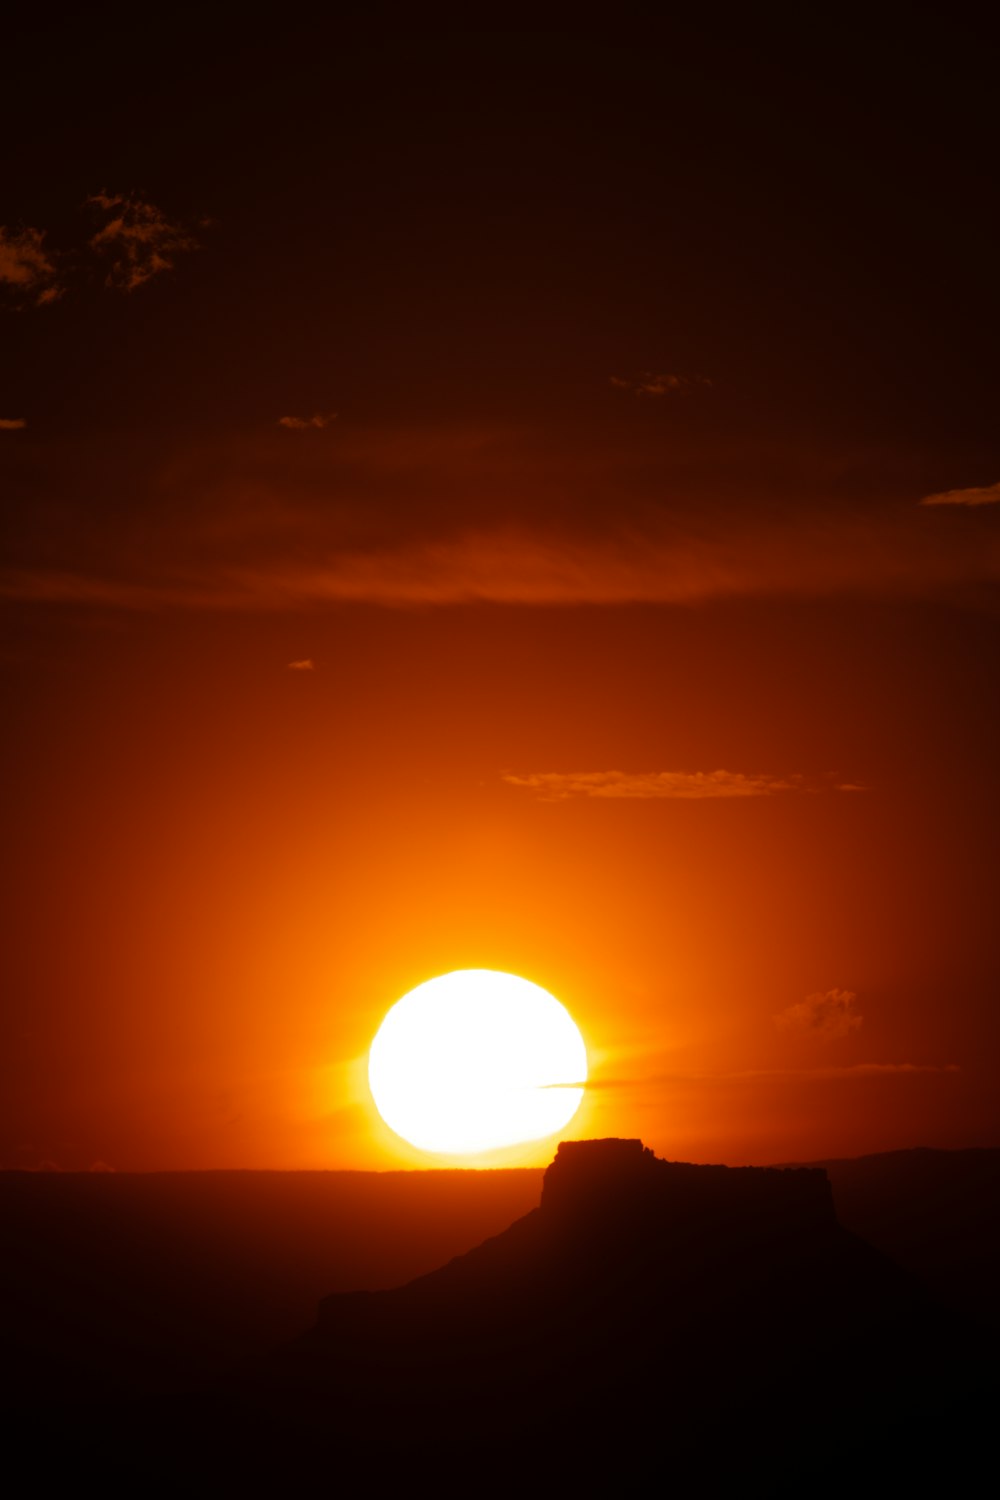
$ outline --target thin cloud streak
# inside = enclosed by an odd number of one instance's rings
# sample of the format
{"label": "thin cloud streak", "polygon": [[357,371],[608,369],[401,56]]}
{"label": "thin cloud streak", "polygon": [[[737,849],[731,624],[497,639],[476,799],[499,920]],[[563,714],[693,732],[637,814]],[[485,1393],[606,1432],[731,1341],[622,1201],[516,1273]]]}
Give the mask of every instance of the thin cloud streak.
{"label": "thin cloud streak", "polygon": [[647,371],[636,377],[610,376],[610,382],[613,387],[631,392],[637,396],[645,396],[657,398],[686,392],[699,387],[707,387],[713,383],[707,378],[702,376],[683,376],[671,373],[659,374]]}
{"label": "thin cloud streak", "polygon": [[1000,504],[1000,482],[989,486],[950,490],[929,495],[923,498],[919,503],[925,507],[954,506],[977,507],[995,504]]}
{"label": "thin cloud streak", "polygon": [[324,429],[337,418],[338,412],[316,413],[306,419],[295,416],[283,416],[278,419],[277,425],[288,430],[299,431],[304,431],[312,429],[320,430]]}
{"label": "thin cloud streak", "polygon": [[89,606],[152,612],[162,609],[225,608],[226,604],[217,597],[198,592],[197,586],[182,582],[173,586],[104,578],[55,570],[24,572],[11,570],[0,575],[0,597],[14,601],[41,604]]}
{"label": "thin cloud streak", "polygon": [[849,1065],[807,1068],[799,1069],[765,1069],[736,1072],[722,1076],[733,1079],[751,1079],[810,1078],[828,1080],[938,1074],[957,1074],[962,1071],[958,1064],[867,1063]]}
{"label": "thin cloud streak", "polygon": [[621,1078],[590,1078],[579,1086],[589,1092],[612,1092],[686,1085],[693,1083],[723,1083],[759,1080],[787,1080],[810,1079],[829,1081],[926,1075],[956,1075],[961,1073],[961,1067],[954,1063],[945,1064],[883,1063],[868,1062],[856,1064],[797,1068],[751,1069],[726,1072],[693,1071],[657,1074],[649,1077]]}
{"label": "thin cloud streak", "polygon": [[[827,783],[809,780],[801,775],[779,776],[732,772],[720,769],[712,772],[693,772],[671,771],[632,773],[618,771],[584,772],[502,773],[502,779],[509,785],[536,793],[542,801],[562,801],[578,798],[636,800],[682,800],[741,799],[772,796],[792,792],[806,792],[825,787]],[[833,782],[833,790],[855,790],[852,785]]]}
{"label": "thin cloud streak", "polygon": [[[58,534],[40,525],[31,509],[19,516],[0,590],[8,599],[129,609],[307,611],[356,603],[403,609],[479,604],[559,607],[652,605],[691,606],[714,600],[841,597],[988,598],[1000,581],[1000,533],[989,514],[968,515],[968,526],[940,528],[905,502],[882,502],[866,493],[846,508],[799,459],[748,450],[733,473],[721,471],[716,493],[691,487],[694,458],[608,445],[591,451],[534,432],[478,429],[340,429],[336,444],[297,440],[303,428],[270,431],[177,447],[159,468],[137,468],[127,450],[109,460],[107,446],[41,449],[31,459],[33,480],[41,492],[70,496]],[[91,478],[98,472],[108,524],[99,550]],[[124,495],[142,498],[143,526],[130,522],[137,509]]]}
{"label": "thin cloud streak", "polygon": [[0,431],[19,431],[24,430],[27,426],[27,422],[25,418],[0,418]]}
{"label": "thin cloud streak", "polygon": [[481,603],[538,606],[659,604],[684,607],[711,600],[763,597],[823,597],[849,593],[925,596],[1000,582],[1000,541],[972,553],[915,556],[909,569],[901,557],[842,555],[797,558],[791,545],[770,553],[762,543],[740,556],[728,543],[679,546],[550,538],[506,531],[365,551],[342,550],[316,562],[270,560],[239,566],[192,567],[148,581],[65,569],[13,568],[0,577],[0,595],[39,602],[92,602],[127,608],[154,609],[169,605],[194,609],[282,610],[361,602],[395,608]]}

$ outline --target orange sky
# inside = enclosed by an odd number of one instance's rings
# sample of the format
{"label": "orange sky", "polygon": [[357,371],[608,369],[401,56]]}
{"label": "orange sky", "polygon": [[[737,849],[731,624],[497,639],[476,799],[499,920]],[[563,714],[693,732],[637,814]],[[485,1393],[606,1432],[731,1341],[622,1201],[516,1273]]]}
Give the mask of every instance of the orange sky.
{"label": "orange sky", "polygon": [[[552,989],[578,1019],[591,1055],[591,1087],[570,1133],[638,1135],[666,1157],[763,1163],[922,1145],[998,1144],[996,895],[1000,513],[993,247],[980,190],[989,159],[974,38],[914,23],[913,48],[944,112],[897,70],[888,35],[857,56],[847,33],[821,58],[795,33],[719,42],[691,21],[643,39],[459,31],[438,42],[350,34],[336,54],[297,33],[190,36],[172,21],[152,72],[124,68],[139,44],[76,20],[29,57],[21,85],[49,123],[7,181],[0,220],[0,484],[3,488],[4,863],[0,1166],[361,1167],[424,1163],[380,1126],[362,1085],[365,1049],[391,1001],[430,975],[465,966],[509,969]],[[131,129],[97,84],[115,73],[130,104]],[[97,92],[80,116],[81,77]],[[548,1161],[549,1142],[516,1160]]]}

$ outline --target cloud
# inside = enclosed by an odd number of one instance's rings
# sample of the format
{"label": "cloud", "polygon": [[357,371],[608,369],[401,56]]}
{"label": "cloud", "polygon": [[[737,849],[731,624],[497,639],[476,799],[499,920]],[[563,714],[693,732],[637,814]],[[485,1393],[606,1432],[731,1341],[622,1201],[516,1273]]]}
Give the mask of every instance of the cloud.
{"label": "cloud", "polygon": [[574,798],[652,800],[694,800],[759,797],[812,790],[821,783],[811,783],[799,775],[774,776],[717,770],[712,772],[656,772],[634,773],[615,771],[565,773],[557,772],[527,773],[503,773],[502,779],[513,786],[536,792],[543,801],[559,801]]}
{"label": "cloud", "polygon": [[845,1037],[862,1026],[863,1018],[852,1009],[857,997],[853,992],[834,989],[826,992],[816,992],[774,1016],[775,1025],[781,1030],[797,1031],[817,1034],[825,1042]]}
{"label": "cloud", "polygon": [[727,1072],[681,1071],[659,1073],[651,1076],[619,1077],[592,1077],[578,1086],[589,1092],[599,1091],[622,1092],[639,1089],[666,1088],[702,1083],[722,1085],[756,1080],[796,1080],[800,1079],[841,1080],[919,1075],[954,1075],[962,1072],[958,1064],[916,1064],[908,1062],[866,1063],[798,1068],[748,1069]]}
{"label": "cloud", "polygon": [[977,507],[1000,503],[1000,482],[989,486],[950,490],[929,495],[923,498],[919,503],[924,507],[954,506]]}
{"label": "cloud", "polygon": [[313,672],[315,669],[314,662],[310,659],[303,659],[289,662],[287,670],[298,672]]}
{"label": "cloud", "polygon": [[0,431],[18,431],[23,430],[27,427],[27,422],[25,418],[0,418]]}
{"label": "cloud", "polygon": [[[200,609],[284,610],[363,602],[391,608],[446,606],[475,603],[544,606],[653,604],[684,607],[712,600],[751,598],[817,598],[847,595],[942,597],[1000,583],[1000,541],[966,554],[963,549],[907,557],[907,537],[894,556],[870,541],[869,552],[852,548],[850,520],[833,526],[829,551],[811,550],[805,527],[769,539],[766,526],[758,538],[705,537],[690,541],[653,536],[646,544],[633,532],[601,539],[521,526],[478,528],[426,540],[407,535],[378,537],[372,545],[337,533],[336,516],[297,515],[290,503],[283,518],[275,517],[273,548],[247,556],[255,526],[248,520],[245,539],[233,534],[231,556],[216,556],[208,513],[157,558],[119,553],[115,572],[102,560],[99,572],[81,568],[81,558],[67,558],[64,567],[12,567],[0,576],[0,594],[29,600],[107,603],[132,608],[183,606]],[[208,541],[204,556],[189,556],[199,541]],[[302,545],[290,545],[297,524],[302,527]]]}
{"label": "cloud", "polygon": [[954,1075],[962,1072],[958,1064],[923,1064],[887,1062],[881,1063],[866,1062],[850,1065],[779,1069],[761,1069],[747,1070],[722,1076],[731,1080],[778,1079],[812,1079],[829,1081],[926,1075]]}
{"label": "cloud", "polygon": [[420,427],[343,425],[335,443],[296,438],[274,425],[253,433],[179,439],[166,455],[141,441],[109,446],[99,433],[45,448],[16,444],[25,467],[17,479],[27,494],[59,496],[58,526],[43,505],[21,505],[12,516],[0,593],[11,599],[102,608],[303,611],[354,603],[404,609],[476,604],[555,607],[645,605],[688,607],[718,600],[853,598],[941,599],[991,605],[1000,581],[1000,533],[987,512],[969,513],[962,527],[927,526],[914,512],[911,472],[902,472],[888,495],[881,454],[836,456],[827,473],[815,454],[750,442],[720,450],[696,436],[671,440],[594,433],[584,444],[575,430],[424,425]]}
{"label": "cloud", "polygon": [[42,306],[54,302],[62,293],[55,260],[44,249],[44,232],[30,227],[16,230],[0,225],[0,284],[8,289],[8,297],[16,305]]}
{"label": "cloud", "polygon": [[842,1073],[866,1076],[874,1076],[900,1074],[952,1073],[957,1073],[961,1071],[958,1064],[929,1065],[906,1063],[863,1063],[837,1070],[819,1070],[827,1073]]}
{"label": "cloud", "polygon": [[307,418],[302,418],[294,416],[283,416],[278,419],[278,425],[286,429],[297,431],[313,429],[323,429],[337,418],[337,412],[332,412],[325,414],[317,413]]}
{"label": "cloud", "polygon": [[199,243],[188,228],[167,218],[159,208],[132,194],[111,195],[101,192],[86,199],[106,220],[89,241],[90,249],[110,259],[106,286],[130,293],[157,275],[173,268],[177,255],[199,249]]}
{"label": "cloud", "polygon": [[611,385],[619,389],[631,391],[638,396],[661,397],[711,385],[712,381],[702,376],[682,376],[675,374],[658,374],[647,371],[636,377],[625,377],[611,376],[610,381]]}

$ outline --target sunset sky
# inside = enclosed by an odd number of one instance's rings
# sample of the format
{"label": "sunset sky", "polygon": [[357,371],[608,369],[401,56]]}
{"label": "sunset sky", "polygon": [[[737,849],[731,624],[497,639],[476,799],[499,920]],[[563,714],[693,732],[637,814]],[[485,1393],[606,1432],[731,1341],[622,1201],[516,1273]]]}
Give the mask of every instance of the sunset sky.
{"label": "sunset sky", "polygon": [[[995,59],[971,20],[915,5],[884,20],[758,11],[591,28],[437,28],[261,8],[237,30],[173,13],[21,18],[6,36],[0,247],[0,444],[4,843],[0,1167],[128,1168],[437,1166],[380,1125],[363,1083],[367,1047],[389,1004],[431,975],[468,967],[511,970],[556,993],[584,1031],[592,1080],[569,1135],[638,1135],[664,1157],[737,1163],[797,1160],[913,1146],[1000,1145],[997,861],[1000,842],[1000,492]],[[508,1159],[545,1163],[552,1141]]]}

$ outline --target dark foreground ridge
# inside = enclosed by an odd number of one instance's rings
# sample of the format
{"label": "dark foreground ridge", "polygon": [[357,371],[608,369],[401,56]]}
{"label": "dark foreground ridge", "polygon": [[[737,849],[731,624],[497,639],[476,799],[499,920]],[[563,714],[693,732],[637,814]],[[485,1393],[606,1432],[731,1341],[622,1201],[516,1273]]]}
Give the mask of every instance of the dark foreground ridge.
{"label": "dark foreground ridge", "polygon": [[938,1464],[951,1475],[975,1446],[980,1377],[962,1330],[896,1264],[839,1226],[824,1170],[704,1167],[659,1160],[636,1139],[563,1143],[545,1177],[540,1207],[467,1254],[397,1290],[327,1297],[313,1332],[250,1373],[229,1397],[295,1449],[320,1436],[352,1464],[376,1450],[389,1468],[418,1461],[459,1473],[470,1464],[586,1481],[639,1482],[652,1463],[707,1487],[753,1476],[780,1490],[866,1462],[898,1478],[912,1464],[925,1475]]}
{"label": "dark foreground ridge", "polygon": [[[651,1472],[683,1493],[729,1494],[736,1484],[771,1494],[829,1491],[864,1474],[868,1483],[937,1482],[963,1493],[990,1433],[995,1333],[951,1307],[887,1255],[841,1226],[825,1168],[737,1168],[697,1166],[658,1159],[636,1139],[563,1143],[544,1176],[539,1206],[439,1269],[390,1290],[348,1292],[323,1298],[313,1330],[203,1388],[88,1406],[83,1386],[76,1401],[38,1408],[39,1431],[19,1418],[20,1442],[45,1455],[49,1477],[75,1479],[96,1466],[111,1492],[131,1492],[137,1472],[278,1491],[293,1482],[431,1483],[438,1494],[573,1482],[585,1489],[645,1485]],[[968,1183],[967,1204],[995,1202],[996,1161],[935,1166],[937,1174]],[[977,1227],[988,1221],[970,1207],[963,1222]]]}

